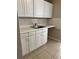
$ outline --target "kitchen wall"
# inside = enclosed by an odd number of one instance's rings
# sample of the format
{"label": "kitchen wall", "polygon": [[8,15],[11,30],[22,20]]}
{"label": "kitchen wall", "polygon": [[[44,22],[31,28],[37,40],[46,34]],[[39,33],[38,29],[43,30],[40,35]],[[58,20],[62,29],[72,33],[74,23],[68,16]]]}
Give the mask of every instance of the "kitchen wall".
{"label": "kitchen wall", "polygon": [[50,28],[48,34],[50,39],[61,40],[61,20],[60,22],[61,18],[52,18],[54,19],[49,19],[51,20],[47,22],[51,25],[54,25],[56,27],[54,28]]}
{"label": "kitchen wall", "polygon": [[56,27],[54,28],[49,29],[49,38],[51,39],[60,40],[61,38],[61,0],[52,0],[53,6],[54,4],[53,9],[53,18],[49,20],[48,19],[48,24],[54,25]]}
{"label": "kitchen wall", "polygon": [[54,25],[57,29],[61,29],[61,20],[60,22],[61,18],[54,18],[49,20],[48,21],[49,26],[50,25]]}
{"label": "kitchen wall", "polygon": [[[35,19],[33,20],[33,19],[29,19],[29,18],[19,18],[19,24],[21,28],[21,26],[28,26],[28,25],[33,25],[33,22],[35,22],[35,20],[38,21],[38,23],[39,25],[47,25],[47,19]],[[32,21],[33,21],[33,22]]]}
{"label": "kitchen wall", "polygon": [[61,18],[61,0],[52,0],[53,6],[54,4],[53,9],[53,18]]}

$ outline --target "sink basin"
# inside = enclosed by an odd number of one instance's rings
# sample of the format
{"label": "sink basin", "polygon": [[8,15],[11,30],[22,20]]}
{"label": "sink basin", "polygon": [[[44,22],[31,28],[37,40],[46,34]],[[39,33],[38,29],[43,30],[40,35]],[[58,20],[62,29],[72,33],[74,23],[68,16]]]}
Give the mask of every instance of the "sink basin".
{"label": "sink basin", "polygon": [[40,28],[44,28],[46,26],[39,26],[36,28],[33,26],[31,27],[36,29]]}
{"label": "sink basin", "polygon": [[38,28],[44,28],[46,26],[38,26]]}

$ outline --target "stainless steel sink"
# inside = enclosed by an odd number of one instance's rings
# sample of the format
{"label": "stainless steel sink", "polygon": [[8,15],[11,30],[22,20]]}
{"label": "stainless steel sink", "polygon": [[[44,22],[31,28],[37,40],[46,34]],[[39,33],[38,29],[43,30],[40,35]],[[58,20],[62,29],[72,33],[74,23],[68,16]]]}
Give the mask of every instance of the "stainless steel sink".
{"label": "stainless steel sink", "polygon": [[44,28],[46,26],[38,26],[38,28]]}
{"label": "stainless steel sink", "polygon": [[39,28],[44,28],[46,26],[40,26],[40,25],[37,27],[32,26],[32,28],[38,29]]}

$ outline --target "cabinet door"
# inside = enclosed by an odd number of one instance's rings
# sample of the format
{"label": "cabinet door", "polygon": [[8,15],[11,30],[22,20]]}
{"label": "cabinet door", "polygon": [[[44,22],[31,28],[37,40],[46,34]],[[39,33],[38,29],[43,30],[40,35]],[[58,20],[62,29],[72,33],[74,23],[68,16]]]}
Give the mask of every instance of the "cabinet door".
{"label": "cabinet door", "polygon": [[29,36],[29,46],[30,52],[34,50],[35,48],[35,35],[31,35],[33,36]]}
{"label": "cabinet door", "polygon": [[44,5],[44,1],[42,0],[34,0],[34,17],[43,17]]}
{"label": "cabinet door", "polygon": [[41,39],[42,41],[42,32],[41,31],[37,31],[36,34],[36,48],[40,47],[42,44]]}
{"label": "cabinet door", "polygon": [[29,53],[29,49],[28,40],[30,38],[27,37],[23,39],[21,39],[22,49],[22,54],[23,56]]}
{"label": "cabinet door", "polygon": [[48,2],[49,8],[49,17],[52,18],[53,14],[53,4],[49,3]]}
{"label": "cabinet door", "polygon": [[25,8],[25,17],[33,17],[33,0],[24,0]]}
{"label": "cabinet door", "polygon": [[20,17],[24,17],[25,16],[24,11],[25,11],[24,8],[24,0],[17,0],[17,6],[18,16]]}
{"label": "cabinet door", "polygon": [[42,44],[48,43],[47,42],[48,36],[48,29],[46,27],[44,30],[43,28],[42,37]]}
{"label": "cabinet door", "polygon": [[52,13],[53,9],[53,5],[50,3],[46,1],[44,3],[44,17],[47,18],[52,18],[52,17],[53,11]]}

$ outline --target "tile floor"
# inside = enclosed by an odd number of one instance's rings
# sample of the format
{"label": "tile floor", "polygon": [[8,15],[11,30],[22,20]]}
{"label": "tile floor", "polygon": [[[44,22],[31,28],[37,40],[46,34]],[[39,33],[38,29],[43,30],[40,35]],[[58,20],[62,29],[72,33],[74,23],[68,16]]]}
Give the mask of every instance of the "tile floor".
{"label": "tile floor", "polygon": [[26,56],[23,57],[23,59],[60,59],[60,54],[61,56],[60,51],[61,49],[60,48],[61,42],[53,40],[48,40],[48,42],[46,44],[32,52]]}

